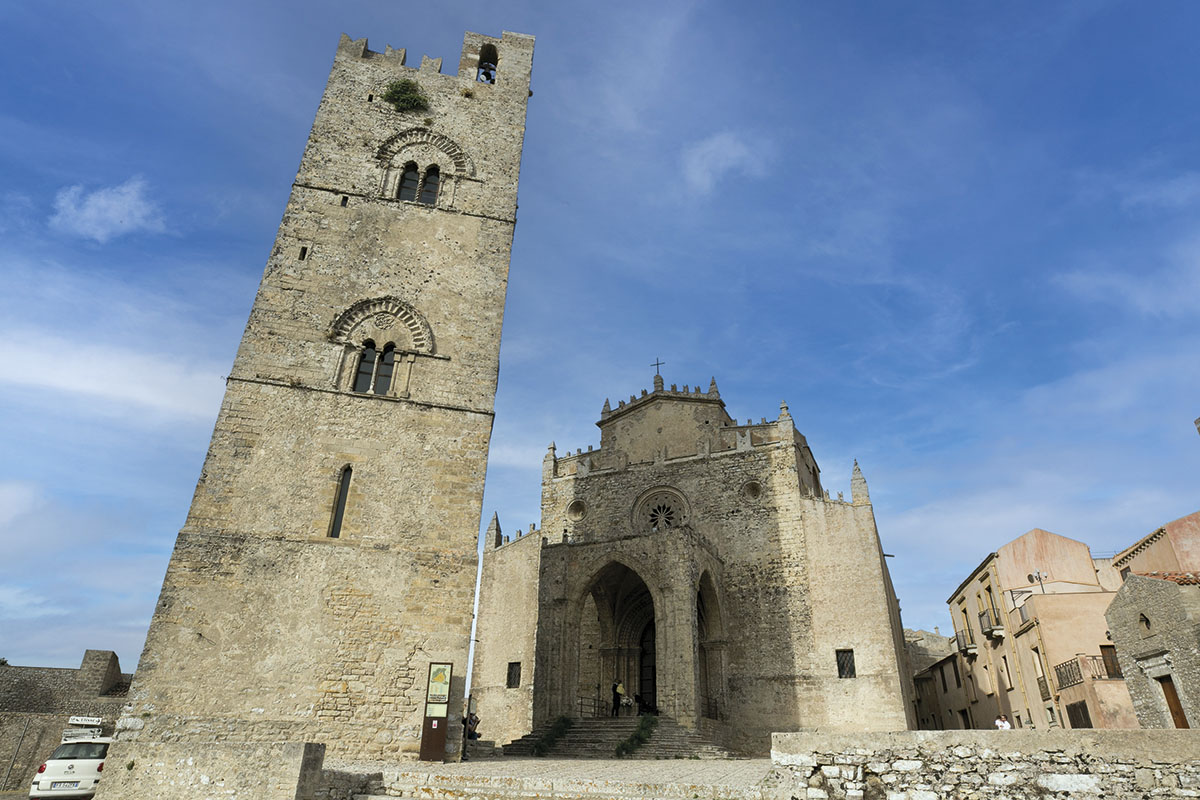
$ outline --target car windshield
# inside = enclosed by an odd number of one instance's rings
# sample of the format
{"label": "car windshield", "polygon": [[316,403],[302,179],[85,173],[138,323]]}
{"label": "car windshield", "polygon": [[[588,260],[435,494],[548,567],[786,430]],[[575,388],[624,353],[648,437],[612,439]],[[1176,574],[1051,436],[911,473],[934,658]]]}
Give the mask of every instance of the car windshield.
{"label": "car windshield", "polygon": [[59,746],[51,756],[51,760],[86,759],[104,759],[108,748],[108,743],[100,742],[71,742]]}

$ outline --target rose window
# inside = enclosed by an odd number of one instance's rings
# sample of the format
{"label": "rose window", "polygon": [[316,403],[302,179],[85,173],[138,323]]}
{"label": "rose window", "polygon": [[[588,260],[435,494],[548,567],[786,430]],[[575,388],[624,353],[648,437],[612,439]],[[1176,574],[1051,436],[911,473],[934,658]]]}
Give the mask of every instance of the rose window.
{"label": "rose window", "polygon": [[678,491],[668,487],[658,487],[642,494],[631,510],[631,522],[634,530],[641,533],[652,533],[683,528],[689,524],[689,508],[686,500]]}
{"label": "rose window", "polygon": [[649,520],[652,530],[658,530],[664,528],[669,528],[674,525],[676,516],[675,512],[671,505],[664,502],[660,502],[649,508]]}

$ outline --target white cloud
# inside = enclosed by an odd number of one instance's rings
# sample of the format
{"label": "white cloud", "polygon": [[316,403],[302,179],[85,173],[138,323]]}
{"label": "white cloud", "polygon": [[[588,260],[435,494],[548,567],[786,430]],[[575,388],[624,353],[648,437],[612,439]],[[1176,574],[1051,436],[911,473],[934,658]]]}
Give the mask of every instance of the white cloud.
{"label": "white cloud", "polygon": [[35,488],[28,484],[13,482],[1,482],[0,487],[0,528],[4,527],[20,516],[32,510],[36,504],[39,496]]}
{"label": "white cloud", "polygon": [[[219,404],[223,389],[218,371],[208,365],[196,366],[166,354],[106,345],[73,342],[44,332],[0,332],[0,382],[100,398],[171,416],[195,419],[211,418]],[[70,369],[56,367],[54,354],[60,354]]]}
{"label": "white cloud", "polygon": [[86,193],[80,184],[60,190],[54,201],[55,213],[50,220],[50,225],[60,231],[104,243],[113,237],[138,231],[161,232],[165,229],[160,212],[156,205],[145,196],[146,184],[141,177],[133,177],[119,185]]}
{"label": "white cloud", "polygon": [[0,585],[0,618],[17,619],[26,619],[61,614],[64,610],[48,604],[46,600],[24,589],[17,587]]}
{"label": "white cloud", "polygon": [[1127,208],[1176,209],[1190,205],[1200,199],[1200,173],[1189,172],[1165,180],[1149,181],[1126,185],[1121,204]]}
{"label": "white cloud", "polygon": [[1146,256],[1149,263],[1133,264],[1117,269],[1100,267],[1074,270],[1058,276],[1057,283],[1082,299],[1127,307],[1141,314],[1152,316],[1179,316],[1200,313],[1200,239],[1192,239],[1177,244],[1161,258],[1162,263],[1154,264],[1155,256],[1151,254]]}
{"label": "white cloud", "polygon": [[751,144],[744,136],[731,132],[720,132],[686,147],[681,156],[681,165],[686,185],[696,194],[710,194],[718,182],[728,175],[743,175],[751,177],[760,177],[765,174],[765,155],[762,147]]}

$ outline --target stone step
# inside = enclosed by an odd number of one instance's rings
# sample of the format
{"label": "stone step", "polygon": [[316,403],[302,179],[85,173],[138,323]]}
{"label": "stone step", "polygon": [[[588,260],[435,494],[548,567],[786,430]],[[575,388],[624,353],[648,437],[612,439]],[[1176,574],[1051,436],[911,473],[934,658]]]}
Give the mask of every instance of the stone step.
{"label": "stone step", "polygon": [[[562,758],[614,758],[616,746],[629,738],[637,728],[638,718],[596,718],[575,720],[572,726],[544,755]],[[670,717],[659,717],[659,722],[649,741],[626,757],[636,759],[670,759],[687,758],[720,759],[733,757],[731,753],[707,740],[697,732],[684,728]],[[546,725],[503,747],[504,756],[532,756],[534,746],[550,725]]]}
{"label": "stone step", "polygon": [[762,786],[733,787],[683,782],[666,783],[643,779],[629,778],[623,780],[561,776],[496,776],[428,773],[424,772],[385,772],[382,782],[368,794],[355,794],[353,800],[393,800],[397,798],[417,798],[424,800],[527,800],[533,798],[553,798],[557,800],[730,800],[766,800]]}

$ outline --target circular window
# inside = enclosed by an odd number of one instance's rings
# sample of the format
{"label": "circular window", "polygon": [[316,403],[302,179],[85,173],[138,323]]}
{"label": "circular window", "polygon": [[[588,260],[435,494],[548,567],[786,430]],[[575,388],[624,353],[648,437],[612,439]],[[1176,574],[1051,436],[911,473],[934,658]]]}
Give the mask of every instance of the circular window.
{"label": "circular window", "polygon": [[686,524],[688,515],[686,500],[675,490],[664,488],[657,488],[644,493],[635,505],[632,522],[635,530],[643,532],[658,532],[678,527]]}
{"label": "circular window", "polygon": [[763,490],[762,485],[756,481],[749,481],[742,486],[740,493],[744,499],[755,500],[762,496]]}
{"label": "circular window", "polygon": [[575,500],[568,505],[566,512],[568,519],[575,521],[581,520],[586,515],[586,506],[584,502],[580,500]]}
{"label": "circular window", "polygon": [[656,530],[673,527],[676,519],[676,513],[674,508],[669,504],[665,502],[660,502],[649,509],[648,516],[652,530]]}

